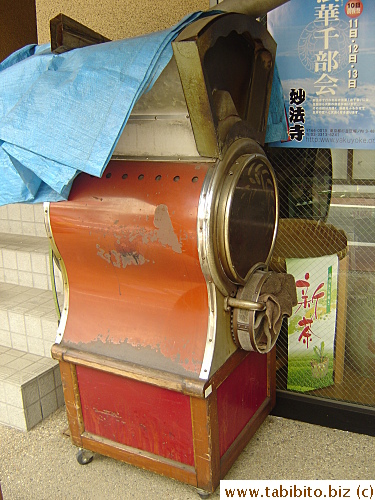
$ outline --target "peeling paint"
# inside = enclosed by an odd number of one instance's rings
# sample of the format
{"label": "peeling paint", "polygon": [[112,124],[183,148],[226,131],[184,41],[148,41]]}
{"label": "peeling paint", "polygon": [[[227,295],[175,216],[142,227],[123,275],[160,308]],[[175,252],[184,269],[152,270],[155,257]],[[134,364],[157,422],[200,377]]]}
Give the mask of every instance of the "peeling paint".
{"label": "peeling paint", "polygon": [[[147,228],[140,226],[132,227],[130,231],[123,229],[118,224],[118,219],[113,222],[117,225],[116,229],[113,233],[118,249],[110,249],[103,248],[100,244],[96,244],[97,254],[99,257],[116,268],[126,268],[130,265],[142,265],[150,261],[137,251],[129,249],[132,245],[126,244],[126,240],[131,243],[140,238],[143,245],[157,242],[166,247],[170,247],[174,253],[182,254],[182,242],[188,240],[188,234],[180,229],[179,236],[175,233],[167,206],[162,204],[155,207],[153,223],[155,229]],[[106,238],[106,233],[104,232],[101,237]]]}
{"label": "peeling paint", "polygon": [[130,265],[142,265],[149,261],[142,255],[137,252],[120,252],[113,250],[107,252],[97,244],[96,247],[98,250],[97,255],[108,263],[112,264],[116,268],[125,268]]}
{"label": "peeling paint", "polygon": [[178,253],[182,253],[182,247],[174,231],[171,219],[166,205],[161,204],[156,207],[154,217],[154,226],[157,228],[156,235],[157,240],[164,246],[170,246],[174,252]]}
{"label": "peeling paint", "polygon": [[121,254],[121,259],[122,267],[125,268],[129,265],[142,265],[148,262],[143,255],[140,254],[136,252],[129,252]]}
{"label": "peeling paint", "polygon": [[137,230],[131,232],[128,239],[129,239],[129,242],[133,242],[136,238],[141,237],[144,244],[147,244],[149,241],[149,233],[146,229],[142,227],[143,228],[137,228]]}
{"label": "peeling paint", "polygon": [[97,244],[96,247],[98,250],[97,255],[109,263],[110,263],[111,257],[109,253],[105,253],[105,250],[102,248]]}
{"label": "peeling paint", "polygon": [[87,342],[79,342],[65,341],[62,345],[85,351],[107,357],[137,364],[143,366],[148,366],[152,368],[198,379],[201,368],[202,361],[197,359],[193,355],[191,360],[185,356],[182,358],[180,354],[177,361],[177,352],[172,356],[167,352],[163,353],[162,345],[158,344],[150,346],[146,337],[143,344],[134,344],[130,339],[126,338],[120,340],[114,339],[109,336],[99,334],[96,339]]}

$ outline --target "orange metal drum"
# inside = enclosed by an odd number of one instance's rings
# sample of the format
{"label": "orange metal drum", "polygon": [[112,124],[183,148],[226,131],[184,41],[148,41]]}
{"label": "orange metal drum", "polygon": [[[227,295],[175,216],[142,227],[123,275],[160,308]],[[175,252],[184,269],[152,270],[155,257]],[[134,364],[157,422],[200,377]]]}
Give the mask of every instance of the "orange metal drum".
{"label": "orange metal drum", "polygon": [[208,309],[207,286],[202,273],[197,250],[197,209],[203,182],[210,163],[190,164],[113,160],[109,164],[101,180],[82,173],[75,181],[68,201],[50,205],[50,224],[54,239],[66,267],[69,290],[69,309],[62,345],[176,374],[199,378],[205,348],[209,314]]}

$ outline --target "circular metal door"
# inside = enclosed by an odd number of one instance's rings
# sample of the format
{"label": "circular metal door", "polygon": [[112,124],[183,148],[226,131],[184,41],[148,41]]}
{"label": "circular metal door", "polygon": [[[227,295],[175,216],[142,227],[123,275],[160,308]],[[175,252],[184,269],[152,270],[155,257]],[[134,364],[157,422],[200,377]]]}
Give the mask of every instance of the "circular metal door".
{"label": "circular metal door", "polygon": [[272,168],[265,155],[257,154],[243,154],[227,170],[225,174],[220,195],[217,223],[218,250],[220,262],[225,273],[230,280],[237,284],[245,284],[253,268],[259,263],[267,264],[270,258],[276,237],[278,214],[278,197],[275,177]]}

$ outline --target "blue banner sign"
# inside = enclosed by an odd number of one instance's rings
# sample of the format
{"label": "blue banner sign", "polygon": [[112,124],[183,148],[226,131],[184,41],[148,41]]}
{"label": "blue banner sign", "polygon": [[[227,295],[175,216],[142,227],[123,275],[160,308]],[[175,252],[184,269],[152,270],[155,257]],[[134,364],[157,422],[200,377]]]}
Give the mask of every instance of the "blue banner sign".
{"label": "blue banner sign", "polygon": [[268,28],[278,45],[276,59],[283,88],[289,132],[289,141],[281,143],[273,143],[273,146],[350,149],[375,149],[375,0],[290,0],[289,2],[269,13],[267,18]]}

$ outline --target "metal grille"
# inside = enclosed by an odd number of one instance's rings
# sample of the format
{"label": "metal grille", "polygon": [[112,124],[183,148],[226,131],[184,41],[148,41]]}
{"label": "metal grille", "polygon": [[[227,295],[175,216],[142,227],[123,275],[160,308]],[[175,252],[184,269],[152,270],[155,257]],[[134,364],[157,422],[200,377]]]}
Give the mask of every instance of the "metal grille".
{"label": "metal grille", "polygon": [[[274,169],[278,180],[280,199],[280,227],[275,249],[276,255],[270,264],[280,270],[279,266],[295,269],[299,303],[290,321],[285,321],[277,344],[277,389],[300,392],[315,396],[375,407],[375,167],[375,151],[345,150],[269,148],[266,152]],[[325,257],[333,254],[338,266],[337,276],[332,267]],[[334,310],[334,319],[328,317]]]}

